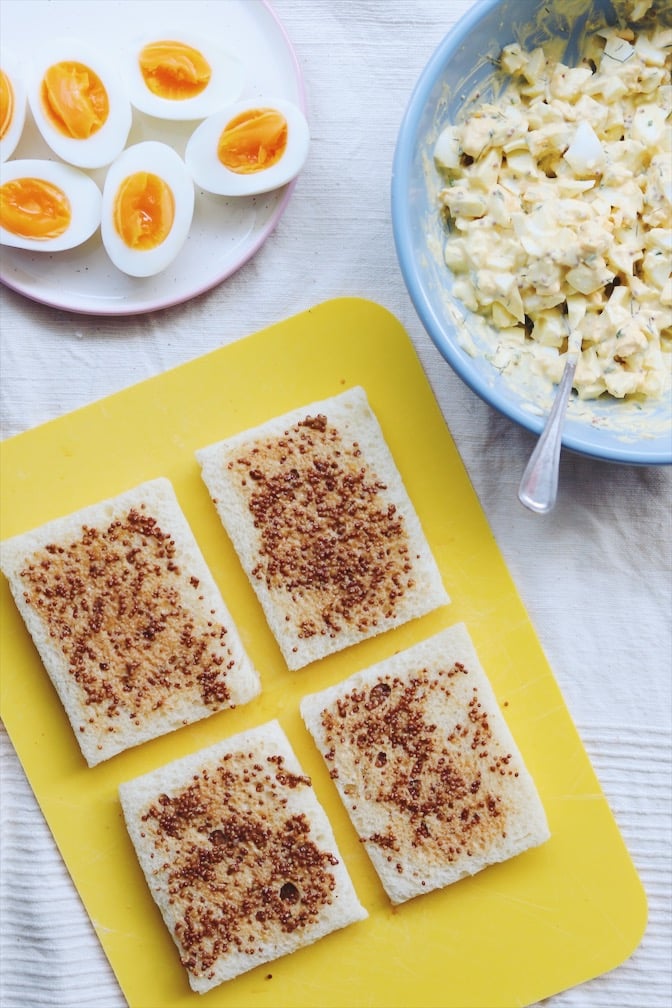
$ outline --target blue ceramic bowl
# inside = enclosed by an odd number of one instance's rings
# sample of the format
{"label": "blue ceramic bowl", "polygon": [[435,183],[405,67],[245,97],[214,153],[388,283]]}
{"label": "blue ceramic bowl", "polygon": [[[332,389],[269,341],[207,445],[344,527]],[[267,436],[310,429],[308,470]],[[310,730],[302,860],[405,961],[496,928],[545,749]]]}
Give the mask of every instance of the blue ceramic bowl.
{"label": "blue ceramic bowl", "polygon": [[[492,94],[494,64],[504,44],[518,40],[528,48],[557,38],[568,39],[566,60],[570,59],[588,19],[602,16],[612,23],[615,16],[610,0],[585,0],[585,14],[568,19],[568,8],[575,13],[581,2],[567,4],[566,0],[479,0],[443,39],[419,78],[403,118],[394,155],[391,196],[394,239],[401,271],[411,298],[424,327],[447,362],[474,392],[504,415],[534,433],[541,433],[554,389],[513,387],[486,358],[477,320],[452,294],[452,277],[443,260],[444,229],[436,200],[442,183],[433,161],[433,145],[444,126],[457,118],[468,97],[478,91],[482,100]],[[605,398],[590,403],[571,401],[563,436],[564,447],[594,458],[629,464],[653,465],[672,464],[672,395],[663,400],[637,404]]]}

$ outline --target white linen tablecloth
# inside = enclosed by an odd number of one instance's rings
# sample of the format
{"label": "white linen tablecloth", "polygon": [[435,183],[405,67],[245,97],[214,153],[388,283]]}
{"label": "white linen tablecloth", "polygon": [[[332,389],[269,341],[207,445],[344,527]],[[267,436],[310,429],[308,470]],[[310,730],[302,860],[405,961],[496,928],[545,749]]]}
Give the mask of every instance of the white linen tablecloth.
{"label": "white linen tablecloth", "polygon": [[[511,573],[532,620],[645,887],[650,917],[643,941],[628,961],[608,974],[546,1001],[553,1008],[667,1008],[672,1001],[671,866],[672,780],[670,746],[672,696],[670,469],[630,468],[563,455],[558,506],[548,517],[534,516],[519,505],[515,491],[534,440],[477,399],[439,357],[414,312],[397,266],[390,219],[390,172],[396,133],[416,78],[452,23],[471,6],[471,0],[275,0],[274,8],[293,43],[305,80],[313,141],[309,160],[278,228],[254,258],[224,284],[181,306],[137,318],[103,318],[71,314],[33,303],[6,289],[1,290],[2,437],[7,438],[332,298],[357,295],[378,302],[396,315],[410,334]],[[2,804],[0,819],[0,1005],[4,1008],[121,1008],[125,1003],[3,728],[0,734]]]}

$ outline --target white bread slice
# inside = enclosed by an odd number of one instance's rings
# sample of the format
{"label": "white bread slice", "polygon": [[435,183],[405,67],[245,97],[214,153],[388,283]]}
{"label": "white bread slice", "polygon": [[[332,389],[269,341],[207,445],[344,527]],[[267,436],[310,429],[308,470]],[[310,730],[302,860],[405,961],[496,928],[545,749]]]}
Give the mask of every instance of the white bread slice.
{"label": "white bread slice", "polygon": [[237,631],[168,480],[161,477],[3,542],[0,546],[0,567],[8,580],[14,599],[63,705],[89,767],[124,750],[226,708],[248,702],[260,692],[259,678],[244,650]]}
{"label": "white bread slice", "polygon": [[396,904],[447,885],[544,842],[550,836],[544,808],[463,624],[458,624],[319,693],[307,696],[301,702],[302,717],[324,758],[344,804],[391,901]]}
{"label": "white bread slice", "polygon": [[361,387],[354,387],[335,397],[305,406],[196,452],[203,477],[224,526],[238,554],[289,668],[294,671],[320,658],[424,614],[449,601],[431,550],[378,422]]}
{"label": "white bread slice", "polygon": [[128,830],[153,897],[176,944],[192,990],[202,993],[249,970],[292,952],[350,924],[366,918],[341,857],[328,820],[278,721],[270,721],[121,785],[119,793]]}

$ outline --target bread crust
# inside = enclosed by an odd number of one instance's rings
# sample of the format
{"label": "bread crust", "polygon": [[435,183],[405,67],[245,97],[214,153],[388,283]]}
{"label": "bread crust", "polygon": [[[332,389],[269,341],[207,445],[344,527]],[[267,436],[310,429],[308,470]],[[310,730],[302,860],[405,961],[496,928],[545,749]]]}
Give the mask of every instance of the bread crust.
{"label": "bread crust", "polygon": [[257,966],[290,953],[367,916],[358,899],[339,852],[330,824],[279,723],[274,720],[183,758],[120,786],[119,792],[127,827],[152,895],[177,946],[192,989],[202,993]]}
{"label": "bread crust", "polygon": [[379,424],[361,387],[354,387],[339,395],[301,407],[196,452],[202,475],[223,524],[237,552],[289,668],[295,670],[325,656],[422,615],[449,602],[438,567]]}
{"label": "bread crust", "polygon": [[246,653],[231,617],[167,478],[158,478],[1,543],[0,566],[8,580],[13,597],[66,712],[88,766],[94,766],[124,750],[226,708],[247,702],[260,692],[259,677]]}
{"label": "bread crust", "polygon": [[303,719],[323,757],[346,808],[391,901],[396,904],[447,885],[544,842],[550,834],[538,792],[507,725],[464,625],[460,623],[319,693],[305,696],[300,706]]}

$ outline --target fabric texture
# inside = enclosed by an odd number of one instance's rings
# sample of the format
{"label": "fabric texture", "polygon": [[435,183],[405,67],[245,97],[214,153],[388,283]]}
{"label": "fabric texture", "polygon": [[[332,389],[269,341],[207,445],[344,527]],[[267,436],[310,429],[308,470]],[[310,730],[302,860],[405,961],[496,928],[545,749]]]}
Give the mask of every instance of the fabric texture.
{"label": "fabric texture", "polygon": [[[274,0],[274,7],[293,44],[305,80],[312,141],[309,159],[280,225],[254,258],[224,284],[182,305],[145,316],[108,319],[57,311],[2,288],[0,337],[2,438],[7,438],[337,296],[360,296],[378,302],[398,318],[410,335],[507,564],[547,656],[647,892],[650,916],[643,940],[631,957],[614,971],[544,1002],[555,1008],[666,1008],[672,1001],[671,859],[672,824],[671,695],[672,470],[616,466],[566,454],[561,461],[559,503],[545,518],[528,512],[517,502],[517,485],[534,443],[533,437],[497,414],[467,389],[435,350],[413,309],[396,261],[390,213],[391,163],[400,122],[417,77],[452,23],[472,6],[471,0]],[[1,807],[0,820],[0,1005],[4,1008],[122,1008],[125,1002],[44,821],[5,731],[0,732]]]}

